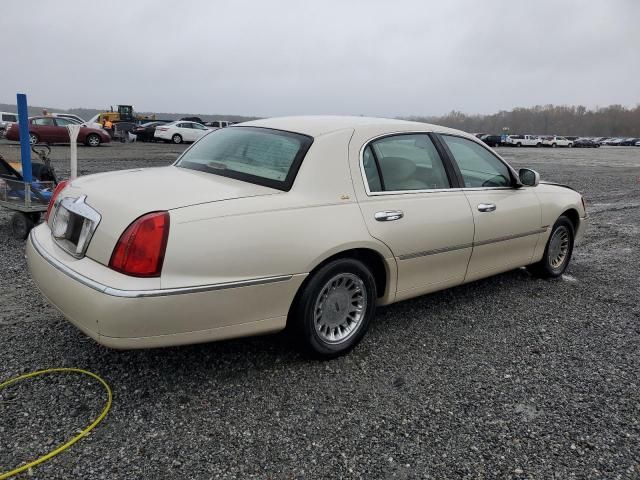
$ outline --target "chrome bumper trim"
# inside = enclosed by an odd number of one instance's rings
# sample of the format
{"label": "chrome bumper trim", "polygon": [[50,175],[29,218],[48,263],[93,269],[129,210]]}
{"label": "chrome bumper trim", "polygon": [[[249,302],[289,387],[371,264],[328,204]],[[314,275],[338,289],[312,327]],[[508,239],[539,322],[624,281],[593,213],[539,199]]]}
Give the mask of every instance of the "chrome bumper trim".
{"label": "chrome bumper trim", "polygon": [[34,230],[29,235],[29,240],[36,251],[40,256],[52,266],[69,277],[90,288],[104,294],[116,297],[127,298],[134,298],[155,297],[186,294],[205,292],[273,283],[289,281],[294,275],[283,275],[228,282],[213,284],[161,289],[143,290],[125,290],[113,288],[95,281],[73,270],[58,260],[53,257],[40,245],[35,237]]}

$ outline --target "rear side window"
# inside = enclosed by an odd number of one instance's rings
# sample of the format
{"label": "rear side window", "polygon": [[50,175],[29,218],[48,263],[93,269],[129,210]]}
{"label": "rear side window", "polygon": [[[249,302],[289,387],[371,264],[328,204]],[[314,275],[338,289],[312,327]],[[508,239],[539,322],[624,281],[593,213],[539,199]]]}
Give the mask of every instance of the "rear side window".
{"label": "rear side window", "polygon": [[442,161],[433,143],[427,134],[405,134],[386,137],[372,142],[363,153],[363,165],[370,191],[402,191],[440,189],[450,188],[450,184]]}
{"label": "rear side window", "polygon": [[451,152],[461,172],[464,182],[465,188],[489,187],[507,187],[511,186],[511,178],[508,167],[496,157],[488,150],[475,142],[465,138],[446,135],[440,135]]}
{"label": "rear side window", "polygon": [[3,114],[2,116],[2,120],[8,122],[17,122],[17,116],[12,114]]}

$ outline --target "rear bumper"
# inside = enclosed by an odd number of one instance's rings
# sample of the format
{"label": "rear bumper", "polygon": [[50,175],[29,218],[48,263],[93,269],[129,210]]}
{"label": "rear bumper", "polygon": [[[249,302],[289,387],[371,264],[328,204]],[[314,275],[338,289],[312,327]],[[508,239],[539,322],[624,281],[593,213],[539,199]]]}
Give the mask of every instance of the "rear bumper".
{"label": "rear bumper", "polygon": [[140,290],[124,290],[101,284],[76,272],[66,264],[60,252],[47,250],[53,246],[38,241],[38,236],[49,234],[42,226],[33,230],[27,243],[27,260],[32,277],[44,296],[76,327],[99,343],[109,347],[122,349],[159,347],[204,342],[273,332],[284,328],[289,308],[297,290],[306,275],[291,275],[223,284],[172,289]]}

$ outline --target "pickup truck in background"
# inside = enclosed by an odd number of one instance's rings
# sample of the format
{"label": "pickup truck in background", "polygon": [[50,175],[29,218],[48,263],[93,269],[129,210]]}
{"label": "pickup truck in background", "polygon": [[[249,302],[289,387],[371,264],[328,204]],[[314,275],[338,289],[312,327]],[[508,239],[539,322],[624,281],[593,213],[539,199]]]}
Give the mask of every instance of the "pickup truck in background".
{"label": "pickup truck in background", "polygon": [[511,146],[520,147],[526,146],[537,147],[543,147],[542,139],[538,136],[534,135],[509,135],[506,140],[506,144]]}

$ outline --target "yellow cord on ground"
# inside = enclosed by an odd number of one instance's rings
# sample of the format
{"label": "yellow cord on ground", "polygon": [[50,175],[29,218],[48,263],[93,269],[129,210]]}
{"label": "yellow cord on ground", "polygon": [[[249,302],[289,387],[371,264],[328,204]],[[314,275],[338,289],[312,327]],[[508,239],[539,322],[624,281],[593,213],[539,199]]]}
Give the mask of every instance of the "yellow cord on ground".
{"label": "yellow cord on ground", "polygon": [[41,375],[52,373],[77,373],[90,376],[101,383],[107,392],[107,402],[101,414],[87,427],[79,434],[54,450],[39,458],[13,470],[5,473],[0,473],[0,480],[4,480],[19,473],[23,472],[31,468],[52,458],[67,449],[85,436],[102,421],[110,409],[112,401],[112,393],[110,387],[102,378],[95,374],[85,370],[74,368],[53,368],[33,372],[21,375],[4,382],[0,384],[0,390],[21,380]]}

